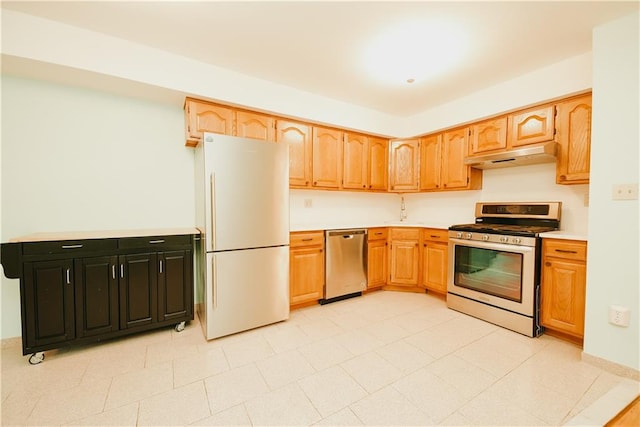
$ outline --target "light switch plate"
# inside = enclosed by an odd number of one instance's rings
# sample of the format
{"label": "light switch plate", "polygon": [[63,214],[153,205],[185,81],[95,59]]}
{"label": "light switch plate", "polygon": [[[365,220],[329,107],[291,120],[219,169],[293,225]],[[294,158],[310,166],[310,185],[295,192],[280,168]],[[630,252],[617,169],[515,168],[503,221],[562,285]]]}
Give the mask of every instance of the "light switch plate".
{"label": "light switch plate", "polygon": [[637,182],[632,184],[617,184],[613,185],[612,192],[612,200],[638,200],[638,186]]}

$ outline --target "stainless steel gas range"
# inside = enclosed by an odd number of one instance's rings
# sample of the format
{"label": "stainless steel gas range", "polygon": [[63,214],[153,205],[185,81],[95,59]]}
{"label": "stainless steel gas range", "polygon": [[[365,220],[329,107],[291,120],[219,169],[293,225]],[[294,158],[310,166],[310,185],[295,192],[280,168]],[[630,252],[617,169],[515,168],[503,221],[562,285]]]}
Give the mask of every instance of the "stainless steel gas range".
{"label": "stainless steel gas range", "polygon": [[558,229],[560,224],[561,202],[530,202],[476,203],[475,223],[449,226],[449,253],[447,307],[493,323],[531,337],[538,336],[542,331],[539,321],[540,277],[541,233]]}

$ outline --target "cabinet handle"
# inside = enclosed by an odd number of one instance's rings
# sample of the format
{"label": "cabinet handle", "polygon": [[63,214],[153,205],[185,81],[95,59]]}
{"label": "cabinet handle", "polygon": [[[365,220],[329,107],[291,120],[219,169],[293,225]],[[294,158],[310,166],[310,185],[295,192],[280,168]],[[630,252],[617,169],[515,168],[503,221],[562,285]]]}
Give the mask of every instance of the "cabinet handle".
{"label": "cabinet handle", "polygon": [[306,239],[302,239],[302,241],[311,241],[314,239],[310,238],[304,238]]}
{"label": "cabinet handle", "polygon": [[163,262],[161,259],[159,262],[159,271],[162,275],[163,271]]}
{"label": "cabinet handle", "polygon": [[549,261],[545,262],[545,266],[548,267],[550,267],[552,265],[551,262],[547,262]]}
{"label": "cabinet handle", "polygon": [[66,284],[70,285],[71,284],[70,275],[70,268],[67,268],[66,271]]}
{"label": "cabinet handle", "polygon": [[577,254],[577,251],[573,250],[567,250],[559,249],[555,249],[556,252],[564,253]]}
{"label": "cabinet handle", "polygon": [[73,245],[62,245],[62,249],[74,249],[81,248],[84,246],[81,244],[75,244]]}
{"label": "cabinet handle", "polygon": [[431,238],[436,238],[436,239],[440,237],[437,235],[430,235]]}
{"label": "cabinet handle", "polygon": [[151,240],[150,239],[149,244],[154,244],[163,243],[166,241],[162,239],[158,239],[160,240]]}
{"label": "cabinet handle", "polygon": [[115,264],[113,265],[112,266],[112,276],[115,281],[116,278],[116,268]]}
{"label": "cabinet handle", "polygon": [[121,264],[120,267],[120,277],[123,278],[124,278],[124,264]]}

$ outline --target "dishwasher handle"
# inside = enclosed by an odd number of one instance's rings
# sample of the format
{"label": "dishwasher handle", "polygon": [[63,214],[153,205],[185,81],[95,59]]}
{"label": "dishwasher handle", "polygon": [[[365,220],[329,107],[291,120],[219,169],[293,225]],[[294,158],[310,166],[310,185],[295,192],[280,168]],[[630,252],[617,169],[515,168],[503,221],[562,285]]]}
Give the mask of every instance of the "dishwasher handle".
{"label": "dishwasher handle", "polygon": [[326,233],[328,237],[342,237],[346,239],[351,239],[358,235],[367,235],[367,229],[349,229],[347,230],[327,230]]}

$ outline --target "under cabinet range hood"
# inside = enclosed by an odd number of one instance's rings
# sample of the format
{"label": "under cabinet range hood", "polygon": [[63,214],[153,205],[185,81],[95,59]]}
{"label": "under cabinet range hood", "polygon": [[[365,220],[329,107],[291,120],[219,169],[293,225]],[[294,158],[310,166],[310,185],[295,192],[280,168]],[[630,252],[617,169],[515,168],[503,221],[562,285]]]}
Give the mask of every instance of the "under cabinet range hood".
{"label": "under cabinet range hood", "polygon": [[479,169],[489,169],[498,168],[556,162],[557,143],[554,140],[546,143],[523,147],[517,149],[482,155],[464,158],[464,164]]}

